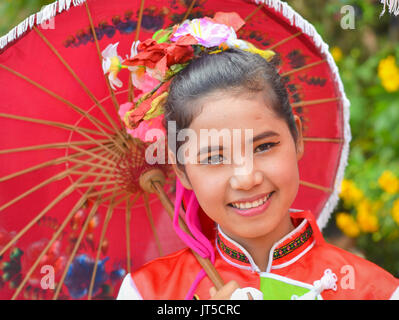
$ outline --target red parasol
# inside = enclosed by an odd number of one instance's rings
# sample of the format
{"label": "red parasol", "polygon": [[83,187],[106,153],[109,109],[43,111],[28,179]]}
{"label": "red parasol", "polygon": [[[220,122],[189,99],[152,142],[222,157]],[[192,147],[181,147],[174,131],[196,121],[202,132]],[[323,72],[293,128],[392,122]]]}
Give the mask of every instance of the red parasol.
{"label": "red parasol", "polygon": [[[131,89],[128,72],[119,74],[123,87],[114,91],[103,72],[101,52],[110,44],[119,42],[118,52],[129,55],[133,41],[149,39],[155,31],[189,19],[213,15],[218,11],[238,13],[247,22],[236,34],[257,46],[274,50],[280,58],[280,71],[290,94],[292,106],[304,123],[305,153],[299,164],[301,183],[293,208],[312,210],[321,228],[325,225],[338,200],[339,188],[346,164],[350,139],[349,107],[336,66],[325,44],[312,26],[285,3],[276,0],[262,1],[226,0],[221,1],[155,0],[139,1],[59,0],[27,19],[0,39],[1,146],[0,151],[0,243],[1,269],[0,298],[75,298],[114,299],[124,274],[135,270],[145,262],[183,247],[182,243],[175,234],[164,206],[168,207],[168,198],[160,199],[142,190],[139,179],[151,166],[145,162],[144,153],[147,144],[130,136],[119,118],[119,106],[137,96],[141,91]],[[155,167],[167,178],[163,187],[158,193],[173,199],[174,176],[167,165]],[[49,276],[54,271],[54,290]]]}

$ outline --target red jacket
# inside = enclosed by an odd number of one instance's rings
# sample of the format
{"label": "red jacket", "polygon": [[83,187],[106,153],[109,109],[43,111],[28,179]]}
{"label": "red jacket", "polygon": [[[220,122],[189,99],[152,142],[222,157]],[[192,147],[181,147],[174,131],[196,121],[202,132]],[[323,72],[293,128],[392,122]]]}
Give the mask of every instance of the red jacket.
{"label": "red jacket", "polygon": [[[270,251],[269,262],[266,271],[262,272],[256,265],[247,251],[239,244],[230,239],[218,228],[217,236],[213,243],[216,254],[214,265],[226,284],[230,280],[236,280],[241,287],[252,287],[263,291],[263,299],[290,299],[301,296],[312,291],[317,299],[399,299],[399,280],[386,271],[374,264],[357,256],[325,242],[316,223],[310,211],[291,212],[291,216],[295,229],[275,244]],[[134,273],[126,275],[119,292],[118,299],[184,299],[201,268],[188,247],[173,254],[156,259],[144,265]],[[204,277],[199,283],[195,292],[199,299],[210,299],[209,290],[213,285],[208,277]],[[320,288],[320,280],[327,274],[323,281],[327,279],[333,279],[333,286]]]}

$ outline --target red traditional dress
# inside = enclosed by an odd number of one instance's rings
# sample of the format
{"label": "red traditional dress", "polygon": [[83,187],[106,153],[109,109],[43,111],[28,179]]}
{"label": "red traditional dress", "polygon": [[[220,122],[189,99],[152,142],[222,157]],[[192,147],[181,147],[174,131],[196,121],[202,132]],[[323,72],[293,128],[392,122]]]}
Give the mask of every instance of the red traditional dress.
{"label": "red traditional dress", "polygon": [[[231,280],[236,280],[241,287],[252,287],[261,291],[265,299],[399,299],[399,280],[378,266],[366,260],[330,244],[325,242],[311,212],[307,211],[294,211],[290,210],[291,218],[296,228],[273,245],[270,251],[267,269],[262,271],[257,266],[248,252],[238,243],[227,237],[219,227],[214,242],[216,257],[214,265],[226,283]],[[134,273],[126,276],[121,286],[117,299],[184,299],[201,267],[188,247],[173,254],[159,258],[144,265]],[[199,282],[195,292],[197,297],[202,300],[210,298],[209,290],[213,285],[207,276]]]}

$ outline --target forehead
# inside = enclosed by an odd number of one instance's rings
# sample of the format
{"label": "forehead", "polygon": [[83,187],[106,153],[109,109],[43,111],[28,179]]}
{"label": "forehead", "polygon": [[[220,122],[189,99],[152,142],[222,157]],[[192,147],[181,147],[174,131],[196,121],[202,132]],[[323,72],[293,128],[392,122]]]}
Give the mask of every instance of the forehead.
{"label": "forehead", "polygon": [[196,131],[203,129],[253,129],[254,133],[268,129],[272,129],[275,131],[282,131],[286,126],[284,120],[276,116],[271,106],[271,103],[267,101],[261,92],[250,95],[238,95],[218,94],[204,98],[201,102],[201,112],[195,117],[190,126],[190,128]]}

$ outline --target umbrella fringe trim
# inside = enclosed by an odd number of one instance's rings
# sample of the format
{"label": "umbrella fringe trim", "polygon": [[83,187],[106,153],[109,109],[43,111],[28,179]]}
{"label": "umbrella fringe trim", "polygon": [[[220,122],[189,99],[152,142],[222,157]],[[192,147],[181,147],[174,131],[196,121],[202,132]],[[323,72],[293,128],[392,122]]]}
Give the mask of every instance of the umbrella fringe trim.
{"label": "umbrella fringe trim", "polygon": [[18,39],[23,36],[26,32],[31,30],[35,26],[41,25],[43,23],[47,22],[56,16],[57,14],[70,9],[72,3],[74,7],[82,5],[87,0],[59,0],[54,2],[43,7],[40,11],[36,13],[31,15],[9,31],[6,35],[0,37],[0,51],[4,48],[10,43]]}
{"label": "umbrella fringe trim", "polygon": [[341,191],[341,185],[348,162],[349,150],[349,145],[352,138],[349,120],[350,118],[350,102],[345,93],[342,81],[339,75],[339,71],[332,56],[329,51],[329,47],[323,40],[316,30],[314,26],[301,16],[289,5],[279,0],[253,0],[257,5],[262,3],[272,8],[277,12],[282,14],[289,21],[292,26],[295,26],[310,38],[311,38],[316,46],[325,57],[333,75],[333,78],[337,86],[342,98],[344,123],[344,141],[333,190],[322,210],[317,220],[317,223],[321,231],[326,226],[331,214],[338,204],[339,198],[339,194]]}

